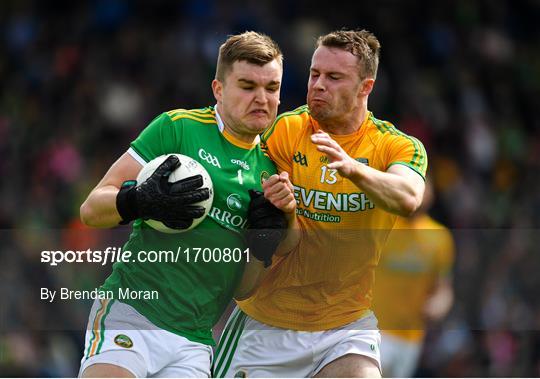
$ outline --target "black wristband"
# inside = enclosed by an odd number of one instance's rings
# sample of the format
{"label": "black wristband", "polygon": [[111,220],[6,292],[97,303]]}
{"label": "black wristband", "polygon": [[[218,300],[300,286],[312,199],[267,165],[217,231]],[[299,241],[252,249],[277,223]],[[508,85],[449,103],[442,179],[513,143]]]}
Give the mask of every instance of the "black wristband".
{"label": "black wristband", "polygon": [[270,266],[272,263],[272,258],[279,244],[283,239],[285,233],[285,229],[247,229],[247,243],[250,251],[256,259],[263,262],[265,268]]}
{"label": "black wristband", "polygon": [[137,183],[135,180],[128,180],[123,183],[117,195],[116,200],[116,207],[118,212],[122,219],[119,223],[120,225],[124,225],[138,218],[139,218],[137,207],[136,198],[135,188]]}

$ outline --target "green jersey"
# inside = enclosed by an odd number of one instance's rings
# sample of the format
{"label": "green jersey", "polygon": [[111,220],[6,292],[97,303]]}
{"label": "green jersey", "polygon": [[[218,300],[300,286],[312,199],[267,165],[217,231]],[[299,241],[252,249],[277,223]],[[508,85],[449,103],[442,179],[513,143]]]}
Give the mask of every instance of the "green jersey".
{"label": "green jersey", "polygon": [[128,152],[136,159],[143,164],[163,154],[176,153],[187,155],[201,163],[209,173],[213,181],[214,195],[211,211],[201,224],[190,231],[178,234],[166,234],[154,230],[141,220],[135,221],[130,238],[122,250],[132,252],[132,256],[150,258],[149,252],[162,255],[161,262],[150,263],[135,259],[128,263],[118,262],[114,264],[112,274],[102,286],[103,290],[126,295],[128,289],[134,293],[158,293],[148,299],[125,296],[117,299],[130,305],[157,326],[197,342],[213,344],[211,329],[218,320],[229,302],[238,283],[249,255],[241,231],[245,227],[249,200],[248,188],[261,190],[262,180],[276,172],[274,164],[261,150],[259,145],[248,145],[223,132],[223,125],[213,106],[195,110],[176,110],[161,114],[133,141]]}

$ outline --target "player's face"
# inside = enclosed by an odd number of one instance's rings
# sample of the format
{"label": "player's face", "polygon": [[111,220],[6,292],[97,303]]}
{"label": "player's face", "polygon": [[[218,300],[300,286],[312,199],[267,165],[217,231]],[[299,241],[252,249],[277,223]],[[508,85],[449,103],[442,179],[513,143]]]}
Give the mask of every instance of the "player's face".
{"label": "player's face", "polygon": [[308,87],[307,102],[313,117],[320,122],[338,121],[342,119],[346,119],[360,108],[362,104],[362,96],[368,95],[373,83],[372,79],[361,80],[359,71],[358,58],[344,50],[321,46],[316,49],[312,58]]}
{"label": "player's face", "polygon": [[214,79],[213,87],[219,110],[225,124],[238,137],[252,137],[262,132],[273,123],[277,115],[282,75],[282,64],[275,60],[264,65],[260,66],[243,61],[236,61],[225,78],[224,83]]}

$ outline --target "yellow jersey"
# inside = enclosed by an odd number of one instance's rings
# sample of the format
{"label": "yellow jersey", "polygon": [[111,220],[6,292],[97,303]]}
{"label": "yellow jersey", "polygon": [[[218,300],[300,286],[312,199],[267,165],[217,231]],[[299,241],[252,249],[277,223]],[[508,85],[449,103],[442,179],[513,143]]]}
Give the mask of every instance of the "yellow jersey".
{"label": "yellow jersey", "polygon": [[376,281],[374,289],[374,309],[379,322],[379,328],[389,333],[410,341],[419,341],[423,339],[425,326],[422,313],[425,303],[438,279],[449,276],[453,264],[454,254],[454,244],[452,236],[448,229],[428,216],[423,215],[412,219],[399,218],[394,229],[389,236],[376,272]]}
{"label": "yellow jersey", "polygon": [[[380,251],[397,217],[375,206],[362,190],[335,170],[327,168],[328,158],[310,141],[310,136],[321,128],[311,116],[307,106],[302,106],[293,111],[280,115],[272,127],[263,134],[261,144],[280,171],[287,171],[293,184],[297,205],[297,216],[304,235],[296,249],[284,257],[275,257],[273,265],[261,284],[250,298],[237,303],[245,313],[261,322],[277,327],[296,330],[317,331],[339,327],[362,317],[370,307],[375,267],[378,263]],[[390,123],[378,120],[369,112],[358,131],[349,135],[331,135],[351,157],[380,171],[385,171],[394,164],[406,165],[425,178],[427,163],[426,151],[419,141],[400,132]]]}

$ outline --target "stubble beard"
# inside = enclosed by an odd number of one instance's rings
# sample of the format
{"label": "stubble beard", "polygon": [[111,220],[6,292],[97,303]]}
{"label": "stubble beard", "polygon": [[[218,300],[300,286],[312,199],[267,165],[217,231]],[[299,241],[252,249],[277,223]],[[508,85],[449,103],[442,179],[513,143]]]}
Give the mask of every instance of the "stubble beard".
{"label": "stubble beard", "polygon": [[310,105],[310,113],[315,120],[323,123],[331,118],[331,109],[328,107],[323,107],[319,106],[311,107]]}

